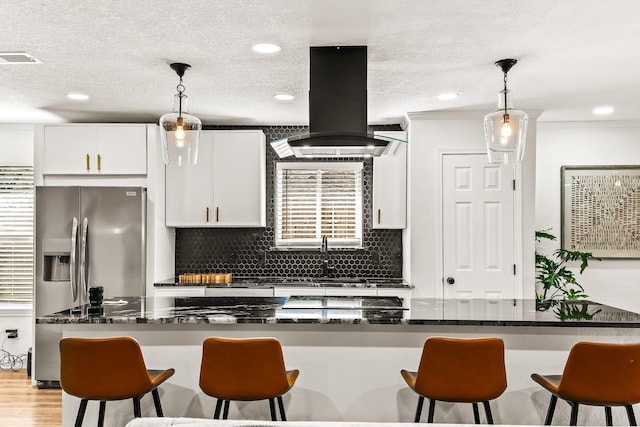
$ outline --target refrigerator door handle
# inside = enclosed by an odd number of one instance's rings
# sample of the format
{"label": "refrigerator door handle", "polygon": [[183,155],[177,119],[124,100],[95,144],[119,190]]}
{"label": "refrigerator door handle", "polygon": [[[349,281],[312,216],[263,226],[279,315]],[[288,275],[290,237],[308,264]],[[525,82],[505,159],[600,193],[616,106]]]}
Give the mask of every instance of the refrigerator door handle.
{"label": "refrigerator door handle", "polygon": [[87,254],[88,246],[87,248],[88,230],[88,219],[86,216],[83,220],[81,232],[80,251],[80,281],[79,288],[81,295],[82,302],[86,301],[88,293],[87,263]]}
{"label": "refrigerator door handle", "polygon": [[76,302],[78,298],[77,272],[76,265],[77,241],[78,225],[78,221],[76,217],[73,217],[72,224],[71,236],[70,255],[70,281],[72,297],[72,301]]}

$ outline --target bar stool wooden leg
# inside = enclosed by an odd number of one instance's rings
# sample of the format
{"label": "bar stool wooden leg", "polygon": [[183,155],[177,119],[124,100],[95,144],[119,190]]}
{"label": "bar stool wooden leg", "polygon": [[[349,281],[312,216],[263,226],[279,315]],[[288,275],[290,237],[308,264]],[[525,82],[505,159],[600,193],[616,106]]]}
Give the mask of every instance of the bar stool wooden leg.
{"label": "bar stool wooden leg", "polygon": [[282,421],[287,421],[287,420],[283,403],[282,395],[277,397],[280,412],[281,420]]}
{"label": "bar stool wooden leg", "polygon": [[605,406],[604,409],[605,409],[605,413],[606,425],[608,426],[612,426],[612,414],[611,407],[609,406]]}
{"label": "bar stool wooden leg", "polygon": [[229,406],[230,402],[229,400],[225,400],[224,402],[223,419],[228,419],[229,410]]}
{"label": "bar stool wooden leg", "polygon": [[490,402],[488,401],[484,401],[483,404],[488,425],[489,424],[494,424],[494,423],[490,406]]}
{"label": "bar stool wooden leg", "polygon": [[98,427],[103,427],[104,425],[104,421],[106,405],[106,401],[102,400],[99,403],[99,408],[98,423]]}
{"label": "bar stool wooden leg", "polygon": [[424,397],[423,396],[419,396],[415,415],[414,420],[415,424],[416,423],[420,422],[420,418],[424,401]]}
{"label": "bar stool wooden leg", "polygon": [[156,389],[152,390],[152,394],[153,398],[157,417],[164,417],[159,394],[157,387]]}
{"label": "bar stool wooden leg", "polygon": [[474,420],[475,424],[480,424],[480,420],[479,413],[478,404],[475,402],[473,402],[472,405],[473,406],[473,410]]}
{"label": "bar stool wooden leg", "polygon": [[87,405],[88,400],[86,399],[81,399],[80,405],[78,411],[75,424],[75,427],[81,427],[85,413]]}
{"label": "bar stool wooden leg", "polygon": [[552,394],[550,401],[547,413],[545,418],[545,422],[544,425],[551,425],[556,405],[557,401],[557,396],[553,395]]}
{"label": "bar stool wooden leg", "polygon": [[578,410],[579,404],[576,402],[570,402],[571,407],[570,426],[576,426],[577,424]]}
{"label": "bar stool wooden leg", "polygon": [[630,426],[637,426],[636,420],[634,412],[632,405],[625,405],[625,409],[626,409],[629,421]]}
{"label": "bar stool wooden leg", "polygon": [[434,419],[435,406],[436,400],[434,399],[429,399],[428,419],[428,423],[433,423]]}
{"label": "bar stool wooden leg", "polygon": [[214,412],[213,419],[219,419],[221,410],[222,408],[223,400],[221,399],[217,399],[216,404],[215,410]]}

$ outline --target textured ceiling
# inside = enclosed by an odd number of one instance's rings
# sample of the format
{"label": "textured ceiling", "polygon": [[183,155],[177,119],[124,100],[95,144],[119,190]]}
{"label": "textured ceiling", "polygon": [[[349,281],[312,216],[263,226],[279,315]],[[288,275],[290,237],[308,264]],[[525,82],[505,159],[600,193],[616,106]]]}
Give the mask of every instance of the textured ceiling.
{"label": "textured ceiling", "polygon": [[[368,45],[368,115],[370,124],[399,123],[407,112],[459,109],[493,110],[502,84],[502,73],[492,64],[503,57],[519,59],[508,78],[518,108],[543,111],[540,120],[603,120],[591,114],[592,107],[609,104],[617,110],[605,120],[640,120],[640,0],[378,0],[138,0],[130,1],[26,0],[3,0],[0,10],[0,51],[27,51],[43,62],[35,65],[0,65],[0,123],[33,122],[96,121],[154,122],[172,107],[177,77],[167,64],[185,61],[193,66],[184,77],[191,112],[207,124],[308,124],[309,46]],[[252,52],[250,46],[261,41],[281,44],[282,52],[266,56]],[[68,92],[85,92],[92,98],[82,104],[65,99]],[[453,101],[439,101],[435,96],[448,90],[461,94]],[[275,101],[273,94],[289,92],[297,98],[292,102]]]}

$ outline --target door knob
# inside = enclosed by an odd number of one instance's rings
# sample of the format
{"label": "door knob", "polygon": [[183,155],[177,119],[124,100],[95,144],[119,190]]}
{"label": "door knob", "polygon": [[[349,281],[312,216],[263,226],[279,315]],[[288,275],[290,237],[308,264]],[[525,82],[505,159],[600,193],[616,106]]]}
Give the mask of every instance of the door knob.
{"label": "door knob", "polygon": [[455,283],[455,279],[452,277],[448,277],[446,280],[447,283],[451,285],[453,285]]}

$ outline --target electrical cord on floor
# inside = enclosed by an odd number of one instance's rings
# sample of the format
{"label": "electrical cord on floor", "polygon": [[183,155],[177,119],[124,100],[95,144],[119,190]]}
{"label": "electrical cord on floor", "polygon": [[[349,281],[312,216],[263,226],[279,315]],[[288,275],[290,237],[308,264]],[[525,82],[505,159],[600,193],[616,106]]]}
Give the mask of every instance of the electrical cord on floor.
{"label": "electrical cord on floor", "polygon": [[27,354],[14,355],[4,349],[4,345],[7,338],[6,333],[0,349],[0,369],[4,371],[18,371],[24,367]]}

